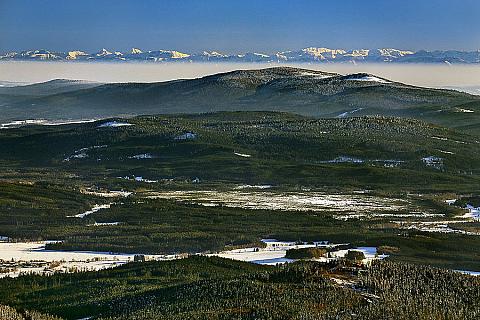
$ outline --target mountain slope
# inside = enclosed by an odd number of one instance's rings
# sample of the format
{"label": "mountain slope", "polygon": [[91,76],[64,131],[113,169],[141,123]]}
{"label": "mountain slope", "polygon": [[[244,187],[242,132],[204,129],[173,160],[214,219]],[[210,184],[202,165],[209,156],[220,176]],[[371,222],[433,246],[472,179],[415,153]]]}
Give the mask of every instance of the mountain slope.
{"label": "mountain slope", "polygon": [[37,95],[42,96],[63,93],[78,90],[92,88],[101,85],[101,83],[79,80],[55,79],[47,82],[24,85],[18,86],[0,87],[0,94],[12,95],[29,96],[35,96]]}
{"label": "mountain slope", "polygon": [[[26,88],[4,88],[0,93],[0,121],[39,118],[52,119],[79,119],[148,114],[196,113],[239,110],[264,111],[282,111],[317,117],[342,117],[368,115],[398,116],[415,118],[451,127],[466,128],[473,132],[480,123],[480,97],[450,90],[443,90],[415,87],[391,81],[367,74],[342,75],[295,68],[278,67],[258,70],[242,70],[218,74],[190,80],[179,80],[157,83],[91,84],[78,84],[65,86],[64,82],[55,81]],[[76,91],[74,86],[83,86]]]}

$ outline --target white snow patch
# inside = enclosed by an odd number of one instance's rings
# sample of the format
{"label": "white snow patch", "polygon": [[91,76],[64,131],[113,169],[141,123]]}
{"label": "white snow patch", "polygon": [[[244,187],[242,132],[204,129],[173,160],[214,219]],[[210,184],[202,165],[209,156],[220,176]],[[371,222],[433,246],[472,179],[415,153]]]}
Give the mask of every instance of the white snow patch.
{"label": "white snow patch", "polygon": [[452,152],[438,149],[438,151],[445,154],[449,154],[453,155],[456,153]]}
{"label": "white snow patch", "polygon": [[133,178],[136,180],[134,181],[140,182],[151,183],[155,183],[159,182],[157,180],[153,180],[145,179],[144,178],[140,176],[141,177],[137,177]]}
{"label": "white snow patch", "polygon": [[331,160],[323,161],[318,162],[320,163],[363,163],[364,161],[364,160],[352,157],[346,156],[340,156],[336,158]]}
{"label": "white snow patch", "polygon": [[455,109],[459,111],[457,112],[470,113],[474,113],[474,111],[469,109],[457,108]]}
{"label": "white snow patch", "polygon": [[357,108],[357,109],[339,114],[336,118],[344,118],[351,114],[355,113],[364,109],[365,108]]}
{"label": "white snow patch", "polygon": [[101,197],[109,198],[120,197],[127,197],[131,195],[132,193],[133,192],[123,191],[99,191],[83,190],[82,193],[88,195],[93,195]]}
{"label": "white snow patch", "polygon": [[151,159],[156,158],[156,157],[149,153],[143,153],[145,154],[140,154],[127,157],[130,159],[138,159],[136,160],[145,159]]}
{"label": "white snow patch", "polygon": [[475,276],[480,276],[480,272],[475,271],[459,270],[454,270],[454,271],[468,275]]}
{"label": "white snow patch", "polygon": [[88,151],[96,149],[105,148],[108,146],[106,145],[96,145],[98,146],[94,146],[82,148],[74,151],[73,154],[65,158],[63,161],[67,162],[73,159],[80,159],[87,158],[88,156]]}
{"label": "white snow patch", "polygon": [[459,216],[459,218],[474,219],[472,220],[480,221],[480,207],[476,208],[471,205],[468,204],[466,208],[468,211],[468,212],[461,216]]}
{"label": "white snow patch", "polygon": [[96,222],[93,224],[86,225],[89,226],[115,226],[121,224],[121,222]]}
{"label": "white snow patch", "polygon": [[219,256],[219,257],[248,262],[265,265],[272,265],[281,264],[289,262],[293,262],[295,260],[285,258],[286,250],[269,250],[261,248],[245,248],[243,249],[239,249],[221,252],[217,254],[211,254],[211,256]]}
{"label": "white snow patch", "polygon": [[449,224],[463,222],[461,221],[428,221],[430,222],[425,222],[413,223],[403,228],[408,230],[415,229],[423,232],[440,233],[451,233],[455,234],[474,235],[480,235],[477,233],[458,229],[454,229],[449,226]]}
{"label": "white snow patch", "polygon": [[152,180],[144,178],[141,176],[127,176],[123,177],[119,177],[117,178],[122,179],[132,181],[148,183],[156,183],[159,181],[157,180]]}
{"label": "white snow patch", "polygon": [[36,125],[53,126],[73,124],[89,123],[97,121],[97,119],[74,120],[63,120],[53,121],[41,119],[29,119],[25,120],[18,120],[6,123],[0,124],[0,129],[16,128],[19,127],[31,125]]}
{"label": "white snow patch", "polygon": [[234,152],[234,155],[242,157],[249,158],[252,156],[248,154],[246,154]]}
{"label": "white snow patch", "polygon": [[83,218],[89,215],[97,212],[103,209],[109,209],[113,203],[108,203],[110,204],[94,205],[92,209],[80,214],[75,215],[71,216],[66,216],[68,217]]}
{"label": "white snow patch", "polygon": [[443,140],[441,141],[446,141],[449,139],[445,137],[431,136],[432,139]]}
{"label": "white snow patch", "polygon": [[197,138],[197,134],[196,134],[192,132],[187,132],[174,138],[174,140],[195,140]]}
{"label": "white snow patch", "polygon": [[314,77],[316,79],[324,79],[333,77],[333,75],[322,74],[318,73],[305,71],[306,72],[301,72],[297,74],[301,76],[305,76]]}
{"label": "white snow patch", "polygon": [[[368,216],[370,218],[385,218],[389,217],[394,218],[422,218],[443,217],[444,215],[445,214],[437,213],[403,213],[403,214],[394,212],[396,213],[369,213]],[[338,215],[334,216],[334,218],[339,220],[360,219],[365,218],[367,215],[363,213],[359,214]]]}
{"label": "white snow patch", "polygon": [[272,187],[271,185],[250,185],[246,184],[244,185],[240,185],[234,188],[234,190],[251,189],[268,189]]}
{"label": "white snow patch", "polygon": [[373,76],[363,76],[361,77],[354,78],[350,78],[347,80],[360,81],[375,82],[387,84],[385,83],[390,83],[392,82]]}
{"label": "white snow patch", "polygon": [[132,126],[134,125],[126,122],[123,122],[111,121],[99,125],[98,128],[111,127],[119,127],[128,126]]}
{"label": "white snow patch", "polygon": [[435,156],[429,156],[421,159],[427,167],[428,166],[432,167],[436,169],[441,169],[443,166],[443,158]]}

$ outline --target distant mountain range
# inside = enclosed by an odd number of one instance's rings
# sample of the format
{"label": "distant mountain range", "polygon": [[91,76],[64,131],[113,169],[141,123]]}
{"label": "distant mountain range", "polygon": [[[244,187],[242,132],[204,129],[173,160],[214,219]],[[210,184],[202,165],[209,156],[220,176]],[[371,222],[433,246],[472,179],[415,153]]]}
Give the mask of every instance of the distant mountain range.
{"label": "distant mountain range", "polygon": [[480,50],[474,51],[458,51],[454,50],[440,51],[426,51],[422,50],[416,52],[389,48],[373,49],[359,49],[351,50],[311,47],[293,51],[286,51],[269,54],[252,52],[240,54],[225,54],[214,51],[205,51],[201,53],[186,53],[173,50],[154,50],[144,51],[133,47],[130,52],[125,52],[103,49],[98,52],[92,53],[77,50],[65,52],[60,52],[45,50],[33,50],[0,54],[0,61],[110,61],[117,62],[134,61],[157,62],[230,62],[279,63],[300,62],[307,63],[340,62],[348,63],[365,62],[389,63],[393,62],[402,63],[444,63],[448,64],[461,63],[480,63]]}

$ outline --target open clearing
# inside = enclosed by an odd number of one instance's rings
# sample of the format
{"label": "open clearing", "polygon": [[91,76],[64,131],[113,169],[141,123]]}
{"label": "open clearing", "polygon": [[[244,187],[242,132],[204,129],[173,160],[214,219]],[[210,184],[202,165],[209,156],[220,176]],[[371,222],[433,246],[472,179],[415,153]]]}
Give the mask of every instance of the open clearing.
{"label": "open clearing", "polygon": [[146,198],[155,199],[173,199],[182,202],[193,203],[205,206],[220,206],[262,210],[303,211],[319,211],[336,214],[335,216],[344,218],[350,215],[357,218],[361,216],[368,216],[371,214],[378,214],[386,211],[397,212],[407,210],[411,205],[410,201],[401,199],[385,198],[364,194],[330,194],[318,192],[291,192],[281,193],[265,191],[236,191],[177,191],[153,192],[148,194]]}
{"label": "open clearing", "polygon": [[[0,274],[0,278],[5,277],[14,277],[28,273],[34,273],[47,275],[57,272],[90,271],[95,270],[99,270],[118,266],[134,260],[134,254],[128,254],[105,252],[81,251],[64,251],[46,250],[45,246],[49,241],[43,241],[41,242],[0,242]],[[169,256],[165,255],[146,255],[145,260],[166,260],[175,259],[174,255]]]}
{"label": "open clearing", "polygon": [[[329,244],[328,241],[323,241],[319,243],[300,243],[281,241],[274,239],[263,239],[262,242],[266,244],[266,248],[255,247],[238,249],[221,252],[217,254],[209,254],[209,256],[217,256],[230,259],[249,262],[264,265],[274,265],[284,263],[294,262],[296,260],[292,259],[286,258],[286,254],[289,249],[318,248],[334,248],[340,244]],[[359,247],[346,250],[340,250],[332,252],[331,258],[324,257],[313,260],[324,262],[335,260],[339,258],[344,258],[349,250],[358,251],[362,252],[365,256],[364,263],[368,263],[375,259],[382,259],[388,257],[385,255],[377,255],[377,249],[374,247]]]}

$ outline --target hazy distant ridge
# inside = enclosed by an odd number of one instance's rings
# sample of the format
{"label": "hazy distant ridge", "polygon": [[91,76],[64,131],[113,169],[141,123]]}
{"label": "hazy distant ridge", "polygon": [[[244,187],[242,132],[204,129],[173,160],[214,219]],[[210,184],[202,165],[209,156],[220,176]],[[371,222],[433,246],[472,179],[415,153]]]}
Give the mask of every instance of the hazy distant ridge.
{"label": "hazy distant ridge", "polygon": [[343,62],[354,63],[358,62],[397,63],[464,63],[473,64],[480,63],[480,50],[474,51],[458,51],[454,50],[438,51],[412,51],[389,48],[371,49],[334,49],[314,47],[310,47],[294,51],[285,51],[267,54],[252,52],[237,54],[226,54],[215,51],[206,51],[199,53],[190,53],[173,50],[153,50],[145,51],[134,47],[128,52],[103,49],[97,52],[90,53],[85,51],[77,50],[62,52],[51,51],[43,49],[4,53],[0,55],[0,60],[7,61],[81,61],[102,61],[121,62],[130,61],[163,62],[258,62],[266,63],[311,62],[319,63],[326,62]]}
{"label": "hazy distant ridge", "polygon": [[338,118],[380,115],[394,117],[414,118],[448,127],[460,128],[477,132],[480,124],[480,97],[449,90],[440,90],[410,86],[383,78],[372,74],[360,73],[345,75],[298,68],[282,67],[253,70],[240,70],[216,74],[195,79],[178,80],[154,83],[116,83],[106,84],[67,80],[57,80],[26,86],[0,88],[0,120],[4,122],[27,119],[64,120],[97,119],[101,118],[147,114],[201,113],[220,111],[281,111],[316,117]]}

